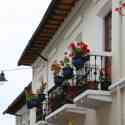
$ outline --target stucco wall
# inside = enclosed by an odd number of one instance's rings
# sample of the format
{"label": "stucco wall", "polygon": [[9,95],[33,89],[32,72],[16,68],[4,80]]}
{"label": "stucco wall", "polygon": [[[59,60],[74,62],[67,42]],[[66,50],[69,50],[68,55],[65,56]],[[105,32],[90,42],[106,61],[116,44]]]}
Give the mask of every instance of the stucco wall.
{"label": "stucco wall", "polygon": [[[56,59],[60,60],[62,59],[67,46],[73,40],[75,40],[78,35],[81,34],[81,39],[87,41],[93,52],[96,51],[100,52],[104,50],[104,28],[103,23],[104,23],[103,19],[106,14],[111,10],[111,0],[99,0],[99,1],[95,3],[90,0],[88,0],[77,9],[77,12],[75,12],[74,13],[75,7],[71,14],[65,21],[65,22],[61,27],[48,46],[44,51],[43,54],[44,55],[49,58],[49,69],[52,62]],[[111,105],[105,105],[95,110],[91,111],[91,110],[87,113],[85,121],[83,124],[86,125],[91,125],[89,124],[98,125],[118,125],[120,122],[120,117],[125,125],[125,98],[124,100],[125,94],[125,90],[122,90],[121,94],[122,96],[122,102],[119,102],[119,97],[117,93],[113,93],[113,100]],[[124,45],[125,44],[123,41],[125,40],[125,36],[123,35],[121,40],[120,28],[121,26],[120,20],[121,22],[121,18],[118,14],[114,13],[113,12],[112,19],[112,51],[112,67],[113,71],[112,74],[113,82],[119,79],[125,75],[124,64],[125,66],[124,50],[125,52]],[[49,87],[53,86],[51,73],[49,70],[49,76],[45,75],[47,74],[47,64],[44,62],[39,58],[40,59],[37,59],[33,65],[33,91],[35,91],[39,88],[41,80],[49,80]],[[30,116],[32,120],[31,125],[35,125],[35,109],[33,109]],[[122,118],[117,114],[120,114],[119,103],[122,104],[121,107],[123,116],[122,117]],[[123,16],[122,21],[122,28],[125,24],[125,20]],[[124,28],[123,27],[122,32],[125,32],[124,30]],[[113,2],[113,7],[115,6]]]}
{"label": "stucco wall", "polygon": [[28,110],[26,105],[24,105],[20,110],[15,113],[20,116],[16,116],[16,125],[29,125],[30,123],[30,113],[29,112],[31,111]]}

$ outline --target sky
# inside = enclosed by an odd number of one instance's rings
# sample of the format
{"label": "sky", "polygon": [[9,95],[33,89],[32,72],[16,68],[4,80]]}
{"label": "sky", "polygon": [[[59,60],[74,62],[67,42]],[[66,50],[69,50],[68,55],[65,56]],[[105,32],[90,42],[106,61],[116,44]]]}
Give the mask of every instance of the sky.
{"label": "sky", "polygon": [[[8,106],[23,90],[25,86],[29,84],[32,78],[32,72],[31,67],[25,67],[23,66],[17,67],[17,63],[24,49],[41,20],[51,0],[2,0],[0,6],[0,71],[4,70],[6,77],[8,81],[2,85],[0,85],[0,125],[15,125],[15,117],[10,115],[2,115],[2,113]],[[20,68],[20,70],[12,70],[19,68]],[[28,69],[23,69],[23,68],[27,68]]]}

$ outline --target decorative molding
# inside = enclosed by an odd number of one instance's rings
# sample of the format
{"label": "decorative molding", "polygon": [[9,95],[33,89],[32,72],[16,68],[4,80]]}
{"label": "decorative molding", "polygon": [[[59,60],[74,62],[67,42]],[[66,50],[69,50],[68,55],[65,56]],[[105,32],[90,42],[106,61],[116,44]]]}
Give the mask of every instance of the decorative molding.
{"label": "decorative molding", "polygon": [[110,92],[109,91],[97,90],[86,90],[86,91],[77,96],[74,100],[73,100],[76,105],[79,106],[92,109],[95,109],[103,105],[104,104],[110,104],[112,101],[112,96]]}
{"label": "decorative molding", "polygon": [[97,10],[97,16],[102,17],[102,18],[106,16],[112,9],[112,1],[110,0],[100,0],[97,2],[97,6],[99,7]]}
{"label": "decorative molding", "polygon": [[121,89],[125,87],[125,78],[123,78],[119,80],[114,83],[110,86],[109,85],[109,90],[113,91],[117,89],[118,86],[120,89]]}
{"label": "decorative molding", "polygon": [[79,107],[74,104],[66,104],[64,105],[56,110],[56,111],[53,112],[47,116],[46,115],[46,120],[49,121],[53,120],[53,121],[57,120],[59,116],[62,117],[62,114],[65,113],[71,113],[72,114],[73,113],[81,115],[85,115],[86,113],[86,109],[81,107]]}

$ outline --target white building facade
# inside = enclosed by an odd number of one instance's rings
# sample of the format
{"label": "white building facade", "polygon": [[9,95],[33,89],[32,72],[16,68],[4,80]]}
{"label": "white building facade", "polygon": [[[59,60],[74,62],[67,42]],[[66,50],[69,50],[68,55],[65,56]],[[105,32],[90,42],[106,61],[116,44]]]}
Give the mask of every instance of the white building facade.
{"label": "white building facade", "polygon": [[[40,84],[41,86],[41,81],[48,81],[48,89],[51,89],[54,85],[53,75],[50,69],[51,65],[54,60],[60,60],[64,57],[64,53],[66,50],[68,45],[73,41],[86,41],[91,49],[91,54],[110,57],[112,59],[111,64],[112,69],[111,73],[112,79],[112,83],[109,87],[109,90],[105,91],[101,90],[87,90],[83,92],[73,99],[74,103],[66,105],[68,104],[63,105],[53,112],[46,116],[46,121],[47,119],[48,124],[59,125],[57,124],[65,125],[63,124],[72,125],[91,125],[89,124],[98,125],[125,125],[125,106],[124,108],[125,100],[125,87],[124,89],[125,81],[125,70],[124,72],[125,59],[124,55],[125,47],[124,42],[125,38],[124,33],[125,21],[125,17],[111,10],[119,6],[119,0],[113,0],[115,1],[107,0],[79,0],[72,9],[61,25],[56,32],[47,45],[45,49],[43,49],[41,54],[48,59],[48,62],[44,61],[38,56],[31,65],[32,65],[33,70],[32,89],[35,94],[38,88],[39,90]],[[30,112],[30,125],[34,125],[45,124],[41,122],[36,122],[36,108],[33,108]],[[124,8],[122,11],[124,12]]]}
{"label": "white building facade", "polygon": [[[15,125],[30,125],[30,119],[31,121],[30,116],[30,111],[28,107],[27,108],[26,97],[25,88],[17,97],[8,107],[3,113],[4,114],[8,113],[8,114],[16,116],[15,117]],[[27,87],[27,88],[31,90],[31,82]]]}
{"label": "white building facade", "polygon": [[30,113],[28,109],[27,108],[26,103],[20,110],[16,112],[17,116],[16,114],[16,125],[30,125],[30,121],[29,114]]}

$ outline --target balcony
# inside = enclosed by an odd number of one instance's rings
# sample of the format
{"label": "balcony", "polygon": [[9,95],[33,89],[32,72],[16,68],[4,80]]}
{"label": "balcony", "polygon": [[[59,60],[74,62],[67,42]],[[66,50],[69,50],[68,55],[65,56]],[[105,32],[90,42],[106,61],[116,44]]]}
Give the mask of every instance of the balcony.
{"label": "balcony", "polygon": [[87,82],[83,85],[85,87],[81,87],[86,89],[84,91],[80,90],[80,91],[79,95],[75,97],[73,102],[78,106],[82,107],[95,109],[105,104],[110,104],[112,101],[111,93],[109,92],[108,88],[111,84],[111,54],[109,53],[104,53],[102,54],[93,54],[90,56],[89,65],[89,70],[88,68],[89,73],[88,77],[85,81]]}
{"label": "balcony", "polygon": [[[57,113],[67,111],[65,112],[69,112],[69,114],[72,114],[70,109],[68,110],[71,107],[67,107],[64,106],[68,104],[73,105],[74,105],[77,111],[79,112],[79,108],[82,107],[83,107],[83,109],[80,111],[84,110],[84,107],[87,108],[96,108],[104,104],[111,103],[112,100],[110,92],[109,93],[108,88],[111,84],[111,58],[110,54],[104,53],[106,54],[92,54],[87,57],[87,59],[82,66],[82,67],[76,68],[74,67],[75,73],[74,71],[74,75],[72,79],[66,80],[60,85],[59,86],[55,86],[49,91],[48,96],[48,114],[47,118],[48,120],[52,118],[51,117],[54,117],[55,119],[54,115],[50,116],[52,115],[50,114],[56,114],[57,118],[59,115],[57,117]],[[66,107],[62,108],[63,106]],[[66,111],[65,108],[67,109]],[[59,111],[56,113],[55,112]]]}
{"label": "balcony", "polygon": [[68,124],[69,120],[70,120],[74,119],[73,120],[78,122],[76,123],[82,122],[83,124],[84,117],[86,113],[86,109],[79,107],[74,104],[66,104],[64,105],[56,110],[56,111],[53,112],[46,117],[46,121],[49,123],[57,124],[57,123],[61,125],[62,124]]}

